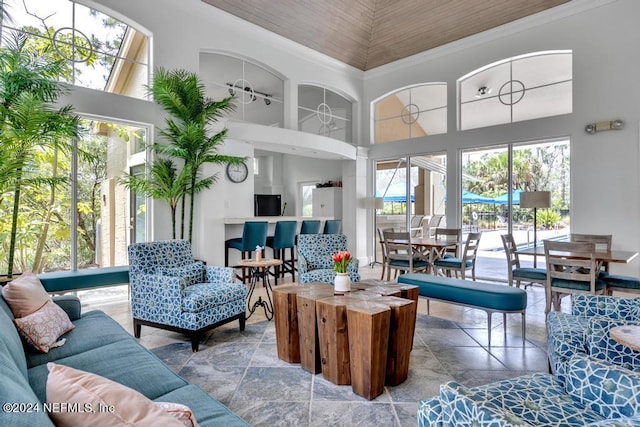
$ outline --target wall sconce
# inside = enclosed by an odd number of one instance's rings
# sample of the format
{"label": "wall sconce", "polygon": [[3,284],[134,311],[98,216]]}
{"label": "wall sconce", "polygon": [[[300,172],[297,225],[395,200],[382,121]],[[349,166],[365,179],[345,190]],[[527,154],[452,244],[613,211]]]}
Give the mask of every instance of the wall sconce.
{"label": "wall sconce", "polygon": [[596,123],[590,123],[585,126],[586,133],[590,134],[594,134],[597,132],[608,130],[620,130],[624,128],[624,122],[619,119],[614,119],[616,120],[598,122]]}

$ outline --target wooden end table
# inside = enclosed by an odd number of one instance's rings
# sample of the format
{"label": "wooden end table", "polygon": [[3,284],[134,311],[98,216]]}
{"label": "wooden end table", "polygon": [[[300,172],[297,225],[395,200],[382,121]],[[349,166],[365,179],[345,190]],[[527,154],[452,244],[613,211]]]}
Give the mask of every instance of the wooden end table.
{"label": "wooden end table", "polygon": [[[282,265],[283,261],[279,259],[264,259],[260,260],[248,259],[240,260],[240,265],[249,268],[250,282],[250,287],[247,299],[247,307],[249,311],[248,320],[258,307],[263,307],[266,318],[270,321],[273,317],[274,310],[271,295],[272,290],[268,272],[269,268]],[[267,300],[263,300],[261,296],[251,305],[251,299],[257,283],[261,277],[266,292]],[[274,283],[277,287],[277,276]]]}
{"label": "wooden end table", "polygon": [[637,351],[640,351],[640,325],[623,325],[615,327],[610,330],[610,336],[612,339],[620,344],[630,348]]}

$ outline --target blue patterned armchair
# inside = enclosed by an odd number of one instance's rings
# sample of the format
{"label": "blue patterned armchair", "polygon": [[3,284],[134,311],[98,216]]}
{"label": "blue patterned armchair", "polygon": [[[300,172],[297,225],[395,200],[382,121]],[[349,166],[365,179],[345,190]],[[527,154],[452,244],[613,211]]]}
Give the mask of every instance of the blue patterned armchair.
{"label": "blue patterned armchair", "polygon": [[640,371],[640,353],[618,343],[610,338],[609,332],[612,327],[628,324],[640,325],[640,299],[622,298],[581,294],[572,294],[572,313],[550,312],[547,317],[547,341],[550,370],[563,382],[565,374],[566,362],[575,354],[585,354],[636,371]]}
{"label": "blue patterned armchair", "polygon": [[452,382],[442,385],[438,396],[418,403],[418,427],[471,426],[510,427],[515,426],[640,426],[640,373],[578,353],[567,362],[565,384],[551,374],[537,373],[471,388]]}
{"label": "blue patterned armchair", "polygon": [[133,244],[129,246],[130,281],[134,336],[139,339],[142,325],[166,329],[190,335],[193,352],[198,350],[200,340],[206,331],[237,319],[242,332],[245,327],[245,309],[247,289],[243,284],[235,282],[235,273],[232,268],[224,267],[206,266],[201,262],[194,262],[190,243],[184,239]]}
{"label": "blue patterned armchair", "polygon": [[[298,263],[299,283],[321,282],[333,284],[336,273],[333,269],[332,255],[338,252],[347,250],[347,243],[346,236],[342,234],[300,234],[298,237]],[[361,279],[358,270],[358,260],[353,257],[348,266],[347,271],[352,282],[357,282]]]}

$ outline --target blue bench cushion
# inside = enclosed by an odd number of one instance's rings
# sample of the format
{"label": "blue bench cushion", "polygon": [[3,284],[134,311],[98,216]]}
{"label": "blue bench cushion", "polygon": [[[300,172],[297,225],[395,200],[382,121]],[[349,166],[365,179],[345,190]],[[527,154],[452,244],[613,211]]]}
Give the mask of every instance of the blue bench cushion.
{"label": "blue bench cushion", "polygon": [[472,306],[504,311],[516,311],[525,310],[527,303],[527,294],[523,289],[494,284],[470,281],[439,276],[414,273],[399,275],[398,282],[418,286],[420,295],[425,297],[460,303]]}
{"label": "blue bench cushion", "polygon": [[515,268],[512,273],[514,278],[524,278],[532,280],[541,281],[546,281],[547,277],[547,271],[544,269],[520,267],[522,268]]}
{"label": "blue bench cushion", "polygon": [[607,284],[608,286],[627,289],[640,290],[640,278],[636,277],[609,274],[609,275],[603,277],[603,279]]}
{"label": "blue bench cushion", "polygon": [[37,275],[47,292],[65,292],[80,289],[91,288],[129,283],[129,266],[117,266],[92,269],[88,269],[64,271],[45,273]]}
{"label": "blue bench cushion", "polygon": [[[566,289],[589,291],[590,287],[589,283],[582,281],[571,280],[554,278],[551,283],[553,287],[558,287]],[[607,285],[606,282],[600,279],[596,278],[595,283],[595,287],[598,292],[606,288]]]}

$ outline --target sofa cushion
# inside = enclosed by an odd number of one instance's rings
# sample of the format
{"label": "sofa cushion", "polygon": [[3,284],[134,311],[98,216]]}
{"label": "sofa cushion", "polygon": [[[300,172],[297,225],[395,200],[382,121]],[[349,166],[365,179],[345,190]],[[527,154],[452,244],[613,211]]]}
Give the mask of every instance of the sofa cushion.
{"label": "sofa cushion", "polygon": [[46,354],[50,348],[62,346],[66,341],[66,338],[59,339],[62,335],[71,330],[75,327],[63,309],[50,300],[36,311],[23,317],[14,319],[16,324],[21,333],[29,344]]}
{"label": "sofa cushion", "polygon": [[[99,375],[117,382],[138,391],[152,400],[175,389],[187,385],[186,381],[175,374],[154,355],[141,346],[134,340],[123,340],[68,357],[57,360],[56,363]],[[46,395],[45,388],[48,372],[45,364],[28,369],[29,381],[33,390],[40,400],[44,402]]]}
{"label": "sofa cushion", "polygon": [[158,274],[182,278],[186,279],[186,287],[204,282],[205,272],[204,264],[200,261],[178,267],[168,267],[160,266],[158,270]]}
{"label": "sofa cushion", "polygon": [[15,368],[19,371],[24,378],[27,379],[27,365],[24,347],[21,339],[13,321],[14,318],[12,313],[4,298],[0,297],[0,344],[4,344],[4,348],[2,351],[9,355],[15,364]]}
{"label": "sofa cushion", "polygon": [[[515,417],[533,425],[583,425],[603,419],[597,412],[573,400],[565,391],[560,381],[553,376],[548,374],[536,373],[464,390],[466,396],[476,404],[488,409],[495,408],[507,411],[515,416]],[[486,403],[491,401],[491,405]],[[515,420],[513,424],[518,424]]]}
{"label": "sofa cushion", "polygon": [[610,331],[613,327],[625,325],[640,325],[640,322],[632,322],[620,319],[613,319],[597,316],[589,319],[589,329],[586,331],[585,338],[587,349],[587,353],[593,357],[632,370],[640,370],[640,352],[639,352],[617,342],[610,337]]}
{"label": "sofa cushion", "polygon": [[69,332],[65,335],[66,341],[65,345],[51,349],[48,353],[42,353],[28,347],[25,349],[27,362],[29,368],[68,357],[77,354],[115,342],[123,340],[127,340],[134,341],[135,339],[129,334],[114,320],[101,311],[96,310],[85,313],[80,319],[74,321],[75,329]]}
{"label": "sofa cushion", "polygon": [[547,329],[547,347],[551,368],[551,372],[557,376],[562,381],[564,381],[565,369],[565,363],[573,355],[577,353],[586,353],[587,349],[586,334],[589,329],[589,322],[588,318],[575,316],[567,313],[553,311],[548,314],[546,323]]}
{"label": "sofa cushion", "polygon": [[37,276],[30,272],[25,272],[16,279],[2,287],[2,295],[8,303],[12,312],[16,318],[20,318],[29,315],[42,307],[50,298]]}
{"label": "sofa cushion", "polygon": [[604,418],[617,418],[637,415],[640,411],[640,374],[610,363],[605,363],[585,355],[575,355],[568,363],[566,381],[565,386],[568,394],[572,396],[575,400],[598,412]]}
{"label": "sofa cushion", "polygon": [[[98,425],[156,425],[182,427],[182,423],[143,395],[138,392],[101,376],[53,363],[48,363],[47,367],[49,371],[46,387],[47,403],[62,403],[76,405],[84,410],[78,411],[53,411],[49,414],[57,426]],[[106,407],[109,410],[99,410]]]}
{"label": "sofa cushion", "polygon": [[572,302],[572,314],[575,316],[586,317],[601,316],[613,319],[636,320],[640,321],[638,314],[640,307],[636,299],[630,298],[613,298],[609,296],[601,296],[581,294],[572,294],[571,298]]}
{"label": "sofa cushion", "polygon": [[182,310],[187,312],[196,313],[240,299],[244,300],[246,296],[246,288],[244,284],[238,283],[200,283],[185,288],[182,303]]}
{"label": "sofa cushion", "polygon": [[222,426],[227,427],[245,427],[249,425],[237,415],[231,411],[221,403],[213,399],[198,386],[190,384],[172,391],[155,399],[155,401],[172,402],[181,403],[187,405],[191,410],[195,416],[200,427],[205,427],[209,426],[214,427]]}

